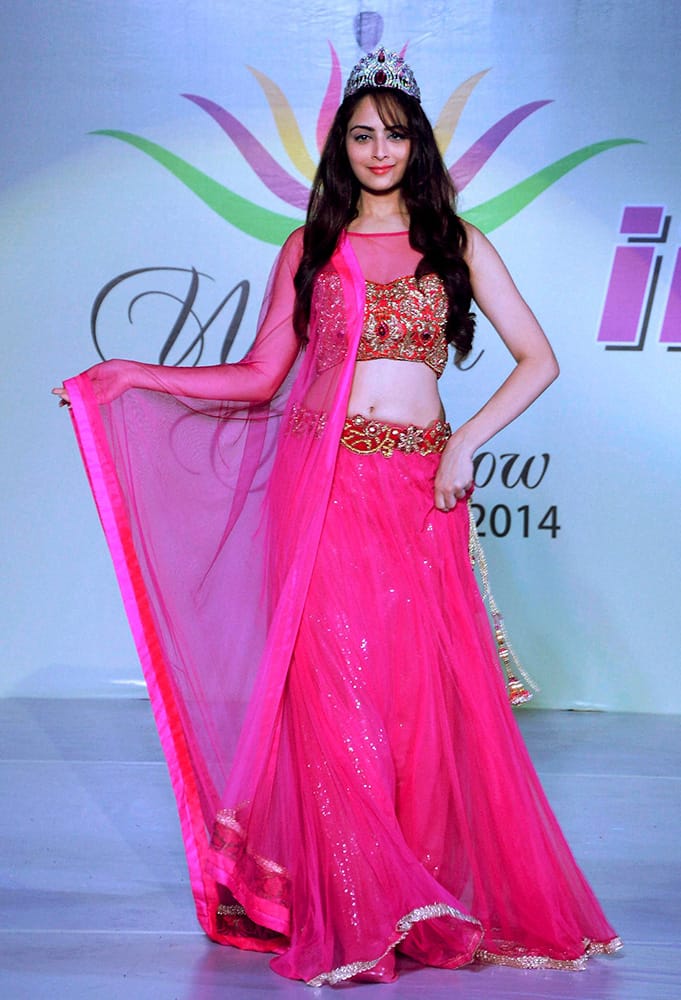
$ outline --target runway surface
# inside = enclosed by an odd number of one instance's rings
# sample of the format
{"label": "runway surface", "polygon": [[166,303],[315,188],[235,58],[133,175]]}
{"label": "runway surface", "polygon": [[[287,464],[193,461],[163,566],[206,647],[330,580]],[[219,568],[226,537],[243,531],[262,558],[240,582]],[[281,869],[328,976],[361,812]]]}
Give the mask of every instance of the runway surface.
{"label": "runway surface", "polygon": [[146,700],[68,700],[0,699],[0,835],[3,863],[0,905],[0,996],[5,1000],[48,997],[52,1000],[226,1000],[267,996],[310,997],[371,990],[388,1000],[479,1000],[565,1000],[677,1000],[681,995],[681,717],[520,710],[520,724],[549,797],[574,852],[626,947],[614,957],[594,959],[582,973],[526,971],[477,965],[454,972],[405,965],[395,985],[355,985],[319,990],[282,979],[270,971],[267,956],[217,946],[206,939],[196,924],[172,791]]}

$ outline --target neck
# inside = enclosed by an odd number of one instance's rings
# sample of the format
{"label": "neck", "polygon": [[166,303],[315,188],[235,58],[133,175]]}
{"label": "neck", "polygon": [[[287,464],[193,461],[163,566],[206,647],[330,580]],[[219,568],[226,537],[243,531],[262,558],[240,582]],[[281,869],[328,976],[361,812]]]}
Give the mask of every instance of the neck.
{"label": "neck", "polygon": [[357,215],[348,227],[350,231],[363,232],[391,232],[409,229],[409,215],[404,202],[401,191],[397,190],[378,195],[364,190],[360,194],[357,207]]}

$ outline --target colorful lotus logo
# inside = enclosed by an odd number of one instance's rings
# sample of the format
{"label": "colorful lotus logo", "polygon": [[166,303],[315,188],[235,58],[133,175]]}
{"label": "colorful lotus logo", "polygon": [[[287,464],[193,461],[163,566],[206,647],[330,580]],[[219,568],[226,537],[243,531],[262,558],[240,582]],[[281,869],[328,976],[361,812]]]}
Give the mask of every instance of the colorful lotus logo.
{"label": "colorful lotus logo", "polygon": [[[172,173],[217,214],[242,231],[264,242],[280,245],[292,230],[302,223],[310,189],[285,170],[250,131],[229,111],[207,98],[185,93],[186,98],[207,112],[235,144],[251,168],[270,191],[301,214],[292,216],[274,212],[240,196],[168,150],[140,136],[117,130],[99,130],[96,134],[112,136],[140,149]],[[611,139],[588,145],[556,161],[492,198],[466,211],[464,217],[487,234],[516,215],[563,176],[587,160],[611,148],[639,141],[634,139]],[[467,186],[511,133],[526,119],[552,101],[538,100],[521,106],[503,117],[482,134],[448,169],[459,191]],[[278,133],[293,167],[311,182],[317,165],[307,148],[295,115],[285,95],[275,82],[259,71],[249,67],[262,88],[271,110]],[[483,70],[460,84],[447,100],[434,127],[441,153],[445,156],[462,113],[475,87],[489,70]],[[339,59],[331,43],[331,73],[317,121],[316,142],[320,151],[341,97],[342,77]]]}

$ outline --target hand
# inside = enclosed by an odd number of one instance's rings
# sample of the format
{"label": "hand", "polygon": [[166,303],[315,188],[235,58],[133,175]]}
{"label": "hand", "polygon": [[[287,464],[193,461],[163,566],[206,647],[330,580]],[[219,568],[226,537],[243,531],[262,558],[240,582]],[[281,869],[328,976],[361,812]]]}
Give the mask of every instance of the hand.
{"label": "hand", "polygon": [[70,406],[71,405],[69,396],[63,385],[60,387],[55,387],[51,390],[52,394],[56,395],[60,397],[59,402],[59,407],[66,406]]}
{"label": "hand", "polygon": [[466,499],[473,486],[473,467],[472,456],[466,448],[451,437],[441,457],[435,479],[434,497],[436,508],[444,512],[454,509],[458,501]]}
{"label": "hand", "polygon": [[[85,373],[89,379],[96,399],[99,404],[105,404],[111,402],[135,384],[134,377],[139,367],[137,362],[113,359],[98,364],[88,369]],[[60,397],[59,406],[70,405],[70,400],[68,394],[63,385],[52,389],[52,393]]]}

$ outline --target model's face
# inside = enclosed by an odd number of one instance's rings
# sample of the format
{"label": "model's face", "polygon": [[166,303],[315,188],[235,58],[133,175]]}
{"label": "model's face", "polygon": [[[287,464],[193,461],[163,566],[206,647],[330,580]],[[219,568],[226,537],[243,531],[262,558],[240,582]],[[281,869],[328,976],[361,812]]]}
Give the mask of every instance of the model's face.
{"label": "model's face", "polygon": [[384,124],[371,97],[365,97],[357,105],[349,122],[346,137],[346,150],[353,173],[363,188],[376,194],[396,189],[401,183],[410,158],[411,140],[405,136],[405,122],[401,119]]}

